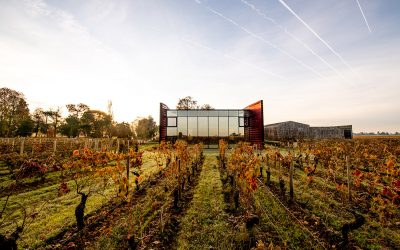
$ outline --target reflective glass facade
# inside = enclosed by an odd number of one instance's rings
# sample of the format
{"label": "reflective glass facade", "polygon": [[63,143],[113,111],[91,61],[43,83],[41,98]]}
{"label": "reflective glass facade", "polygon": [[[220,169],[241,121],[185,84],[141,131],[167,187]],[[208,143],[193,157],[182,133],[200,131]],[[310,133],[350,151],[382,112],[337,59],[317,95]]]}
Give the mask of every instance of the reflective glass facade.
{"label": "reflective glass facade", "polygon": [[[169,109],[165,104],[160,104],[160,141],[165,140],[174,142],[178,139],[183,139],[191,143],[196,143],[201,142],[207,147],[214,148],[218,147],[218,143],[219,139],[225,139],[230,144],[235,144],[240,141],[259,142],[258,138],[251,138],[250,134],[252,122],[263,130],[263,120],[256,119],[257,113],[250,109],[242,109],[238,110],[234,109],[204,110],[181,110]],[[260,101],[261,113],[262,118],[262,101]],[[263,133],[261,140],[263,143]]]}

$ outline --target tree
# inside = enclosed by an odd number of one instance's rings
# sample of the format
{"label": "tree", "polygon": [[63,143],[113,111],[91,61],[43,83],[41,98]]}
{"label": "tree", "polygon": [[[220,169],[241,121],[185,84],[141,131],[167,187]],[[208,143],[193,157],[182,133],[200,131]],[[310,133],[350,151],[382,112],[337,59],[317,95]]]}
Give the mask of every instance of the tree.
{"label": "tree", "polygon": [[[62,119],[61,112],[61,108],[59,107],[55,110],[51,109],[51,108],[48,110],[43,112],[43,113],[46,118],[46,122],[47,132],[48,136],[55,137],[56,137],[57,133],[57,130],[58,126],[61,122],[61,117]],[[48,124],[48,119],[49,117],[52,121],[52,129],[50,130],[49,131]]]}
{"label": "tree", "polygon": [[43,112],[44,112],[42,108],[36,108],[32,115],[32,119],[34,124],[33,131],[31,132],[34,132],[36,137],[37,137],[39,132],[43,133],[47,133],[47,127],[45,121],[45,117]]}
{"label": "tree", "polygon": [[111,136],[115,136],[119,138],[128,138],[133,136],[133,133],[129,124],[130,123],[123,122],[122,123],[118,123],[113,126],[111,132]]}
{"label": "tree", "polygon": [[207,110],[214,110],[214,109],[211,105],[207,104],[203,104],[200,108],[200,109]]}
{"label": "tree", "polygon": [[33,120],[29,117],[28,117],[21,121],[16,132],[16,135],[19,136],[26,137],[31,136],[33,131],[34,125],[34,124]]}
{"label": "tree", "polygon": [[77,104],[67,104],[66,106],[70,115],[65,119],[65,123],[61,125],[60,130],[61,134],[65,135],[69,137],[79,137],[79,135],[82,129],[82,117],[84,113],[90,110],[89,106],[85,104],[81,103]]}
{"label": "tree", "polygon": [[29,117],[29,109],[23,94],[14,90],[7,88],[1,88],[0,91],[0,136],[4,137],[5,136],[15,136],[19,127],[21,122]]}
{"label": "tree", "polygon": [[65,119],[65,123],[62,124],[59,128],[61,134],[64,135],[68,136],[69,138],[74,137],[78,137],[80,132],[81,127],[80,125],[80,121],[77,117],[70,115]]}
{"label": "tree", "polygon": [[68,104],[66,105],[67,109],[70,114],[71,115],[76,117],[80,119],[83,114],[90,109],[88,105],[81,103],[77,104]]}
{"label": "tree", "polygon": [[176,107],[177,109],[182,110],[195,109],[199,106],[197,106],[197,101],[196,101],[190,96],[188,96],[181,99],[180,98]]}
{"label": "tree", "polygon": [[135,129],[136,134],[139,139],[145,140],[153,138],[155,135],[157,130],[157,126],[156,123],[152,117],[152,116],[147,117],[149,118],[141,118],[141,119],[137,121],[137,125]]}
{"label": "tree", "polygon": [[102,137],[109,133],[109,129],[112,123],[112,121],[111,117],[104,112],[103,111],[95,110],[87,110],[82,116],[81,120],[82,124],[81,127],[86,136],[95,137]]}

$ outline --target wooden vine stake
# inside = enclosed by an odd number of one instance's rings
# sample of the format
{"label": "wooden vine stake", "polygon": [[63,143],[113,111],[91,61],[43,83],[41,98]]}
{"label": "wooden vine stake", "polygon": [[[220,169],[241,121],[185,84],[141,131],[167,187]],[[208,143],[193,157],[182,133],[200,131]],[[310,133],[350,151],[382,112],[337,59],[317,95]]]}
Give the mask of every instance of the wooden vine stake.
{"label": "wooden vine stake", "polygon": [[126,166],[127,166],[126,169],[127,170],[126,175],[127,180],[126,183],[126,196],[128,196],[129,188],[129,178],[130,162],[130,156],[128,151],[127,161]]}
{"label": "wooden vine stake", "polygon": [[346,160],[347,174],[347,179],[348,193],[348,197],[349,201],[351,201],[351,197],[350,182],[351,181],[350,178],[350,166],[348,156],[346,156]]}
{"label": "wooden vine stake", "polygon": [[293,182],[293,175],[294,161],[292,160],[290,164],[290,171],[289,175],[290,179],[289,181],[290,189],[290,198],[289,202],[292,203],[294,199],[294,195]]}
{"label": "wooden vine stake", "polygon": [[22,156],[24,153],[24,144],[25,140],[26,139],[22,138],[20,146],[20,155]]}
{"label": "wooden vine stake", "polygon": [[54,139],[53,150],[53,157],[55,154],[57,145],[57,141],[58,140]]}

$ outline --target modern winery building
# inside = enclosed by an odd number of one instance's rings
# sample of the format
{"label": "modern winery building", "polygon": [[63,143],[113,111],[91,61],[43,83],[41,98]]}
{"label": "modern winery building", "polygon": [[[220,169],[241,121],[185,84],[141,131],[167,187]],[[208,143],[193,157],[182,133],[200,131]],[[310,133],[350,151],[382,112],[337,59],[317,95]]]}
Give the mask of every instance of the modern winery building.
{"label": "modern winery building", "polygon": [[264,136],[263,101],[261,100],[241,109],[213,109],[209,110],[197,109],[182,110],[176,109],[170,109],[164,104],[160,102],[160,141],[169,141],[173,142],[179,139],[185,140],[189,143],[195,143],[202,142],[206,148],[217,148],[220,139],[224,139],[230,144],[235,144],[240,141],[250,142],[254,145],[262,146],[264,141]]}

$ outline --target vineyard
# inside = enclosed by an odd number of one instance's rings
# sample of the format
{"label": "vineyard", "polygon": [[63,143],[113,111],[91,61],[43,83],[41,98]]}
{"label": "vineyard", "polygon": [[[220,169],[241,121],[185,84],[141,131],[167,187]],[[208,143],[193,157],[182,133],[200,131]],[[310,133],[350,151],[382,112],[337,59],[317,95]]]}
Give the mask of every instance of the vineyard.
{"label": "vineyard", "polygon": [[185,142],[139,145],[133,141],[112,139],[28,139],[6,138],[0,140],[0,249],[236,249],[396,249],[400,244],[400,140],[396,138],[378,138],[370,139],[307,141],[279,146],[266,145],[262,150],[245,143],[240,143],[230,149],[224,140],[219,141],[219,149],[203,150],[201,144],[189,145]]}

